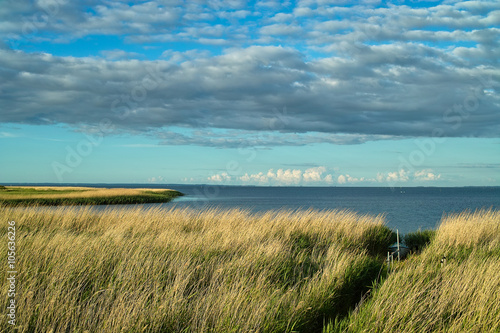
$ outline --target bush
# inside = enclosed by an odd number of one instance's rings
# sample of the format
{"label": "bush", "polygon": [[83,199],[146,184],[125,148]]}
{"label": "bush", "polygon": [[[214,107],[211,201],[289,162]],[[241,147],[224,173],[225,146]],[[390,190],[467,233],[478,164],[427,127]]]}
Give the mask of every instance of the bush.
{"label": "bush", "polygon": [[423,250],[426,246],[430,244],[436,233],[436,230],[417,230],[419,231],[409,233],[404,236],[404,241],[406,245],[411,251],[415,252],[419,252]]}

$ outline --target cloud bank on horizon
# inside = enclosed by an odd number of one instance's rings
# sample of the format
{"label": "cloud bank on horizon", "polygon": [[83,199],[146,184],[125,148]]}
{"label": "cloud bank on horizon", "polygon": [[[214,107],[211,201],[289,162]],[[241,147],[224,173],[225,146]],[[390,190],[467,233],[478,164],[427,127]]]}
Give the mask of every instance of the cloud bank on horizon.
{"label": "cloud bank on horizon", "polygon": [[[186,4],[180,1],[92,1],[40,0],[36,1],[9,1],[0,10],[0,31],[4,39],[0,51],[0,96],[2,107],[0,122],[30,124],[65,124],[77,128],[86,125],[94,126],[104,119],[112,121],[117,132],[146,133],[165,145],[199,145],[216,147],[302,145],[313,143],[355,144],[368,141],[421,136],[468,137],[498,137],[500,130],[499,60],[500,56],[500,3],[496,1],[445,1],[441,2],[369,1],[356,2],[327,0],[271,1],[193,1]],[[67,55],[69,49],[80,50],[79,56]]]}
{"label": "cloud bank on horizon", "polygon": [[[246,173],[241,176],[233,176],[227,172],[218,173],[210,176],[206,179],[210,183],[218,183],[229,184],[235,181],[244,184],[254,184],[267,186],[298,185],[318,185],[323,184],[334,185],[358,184],[365,183],[377,184],[385,183],[391,185],[412,181],[419,183],[436,180],[442,177],[440,174],[435,174],[432,169],[425,169],[412,172],[404,169],[386,174],[379,172],[374,178],[357,177],[353,177],[348,174],[333,175],[332,173],[328,173],[326,166],[321,166],[305,169],[304,171],[300,169],[277,169],[279,170],[270,169],[266,172],[261,172],[254,174],[250,174]],[[162,181],[161,177],[153,177],[148,180],[152,183]],[[184,180],[189,182],[189,179]]]}

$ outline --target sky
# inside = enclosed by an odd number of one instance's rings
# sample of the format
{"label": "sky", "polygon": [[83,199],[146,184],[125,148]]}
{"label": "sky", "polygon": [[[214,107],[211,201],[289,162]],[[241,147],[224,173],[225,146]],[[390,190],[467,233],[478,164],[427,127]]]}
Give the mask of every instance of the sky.
{"label": "sky", "polygon": [[0,183],[127,183],[292,186],[500,186],[500,1],[378,1],[308,0],[286,1],[192,1],[2,0],[0,8]]}

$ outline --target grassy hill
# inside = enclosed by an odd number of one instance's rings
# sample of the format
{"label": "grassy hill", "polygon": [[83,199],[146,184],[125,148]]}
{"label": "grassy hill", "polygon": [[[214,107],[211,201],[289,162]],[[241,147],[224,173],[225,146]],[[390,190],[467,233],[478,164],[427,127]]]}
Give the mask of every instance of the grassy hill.
{"label": "grassy hill", "polygon": [[[239,210],[213,210],[202,213],[185,209],[154,209],[124,208],[108,210],[98,214],[86,207],[65,207],[56,208],[0,207],[0,221],[16,220],[18,243],[18,280],[21,287],[17,295],[19,332],[85,332],[290,332],[294,330],[305,332],[320,332],[327,319],[347,314],[381,271],[384,259],[376,256],[388,246],[391,232],[383,223],[383,217],[362,216],[347,212],[274,212],[258,215]],[[2,288],[0,292],[3,307],[7,306],[7,288]],[[0,228],[2,237],[7,231],[7,221]],[[5,270],[0,270],[0,280],[6,281]],[[2,331],[9,327],[5,320],[1,322]],[[1,242],[0,250],[6,252],[6,242]]]}
{"label": "grassy hill", "polygon": [[369,300],[340,325],[331,324],[323,332],[483,332],[500,332],[500,211],[490,211],[466,212],[444,218],[431,243],[418,255],[413,256],[399,265]]}
{"label": "grassy hill", "polygon": [[[238,209],[200,211],[175,208],[110,208],[97,213],[89,207],[16,207],[0,205],[0,235],[5,241],[0,243],[0,251],[7,253],[7,221],[16,221],[17,271],[17,328],[19,332],[361,332],[496,332],[500,330],[500,212],[484,211],[448,216],[425,249],[394,266],[388,275],[384,259],[393,235],[381,216],[360,215],[344,211],[273,211],[257,215]],[[5,310],[9,299],[7,285],[0,290],[0,304]],[[6,319],[0,323],[0,332],[10,329]],[[0,269],[0,279],[6,284],[7,272]]]}

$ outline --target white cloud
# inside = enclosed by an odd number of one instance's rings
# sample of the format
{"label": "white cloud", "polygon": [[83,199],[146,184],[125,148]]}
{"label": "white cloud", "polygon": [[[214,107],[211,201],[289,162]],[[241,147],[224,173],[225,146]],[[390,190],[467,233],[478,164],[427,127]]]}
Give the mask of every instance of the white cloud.
{"label": "white cloud", "polygon": [[246,173],[238,178],[241,182],[246,183],[266,184],[273,185],[292,185],[305,184],[316,185],[329,184],[333,183],[333,176],[330,174],[325,174],[327,169],[323,166],[309,168],[303,171],[300,169],[285,169],[281,168],[275,171],[274,169],[270,169],[266,172],[262,172],[251,174]]}
{"label": "white cloud", "polygon": [[246,183],[251,182],[262,184],[266,184],[269,183],[270,178],[269,173],[266,175],[261,172],[260,172],[256,174],[250,174],[249,176],[247,172],[246,174],[238,178],[240,179],[240,180]]}
{"label": "white cloud", "polygon": [[160,183],[165,181],[164,177],[160,176],[156,176],[158,177],[152,177],[148,179],[148,182],[151,183]]}
{"label": "white cloud", "polygon": [[389,172],[386,174],[378,172],[375,180],[378,182],[386,182],[390,184],[393,184],[401,182],[404,183],[412,182],[431,181],[435,181],[441,179],[441,174],[437,174],[431,169],[416,170],[413,174],[409,171],[402,169],[397,171]]}
{"label": "white cloud", "polygon": [[206,179],[210,182],[221,183],[267,185],[273,186],[278,185],[312,185],[316,186],[323,185],[331,185],[335,183],[342,185],[382,185],[384,184],[394,186],[398,183],[404,183],[408,184],[429,181],[436,181],[441,179],[441,174],[437,174],[431,169],[418,170],[412,173],[409,171],[402,169],[390,172],[378,172],[375,177],[355,176],[345,173],[334,177],[332,173],[327,173],[327,168],[324,166],[319,166],[306,169],[270,169],[267,172],[247,173],[241,176],[232,176],[225,172],[214,174]]}
{"label": "white cloud", "polygon": [[322,180],[322,174],[326,172],[326,168],[323,166],[319,166],[321,167],[310,168],[305,170],[303,174],[304,181],[307,182],[318,182]]}
{"label": "white cloud", "polygon": [[385,179],[385,177],[383,173],[379,172],[378,171],[376,178],[377,182],[383,182]]}
{"label": "white cloud", "polygon": [[407,182],[409,179],[409,171],[403,170],[405,169],[400,169],[399,171],[391,172],[388,173],[386,179],[386,181],[391,183],[402,182]]}
{"label": "white cloud", "polygon": [[288,169],[284,170],[282,169],[278,169],[276,173],[276,179],[279,183],[290,184],[297,184],[301,181],[302,177],[302,171],[298,169],[294,170]]}
{"label": "white cloud", "polygon": [[328,174],[324,179],[325,182],[329,184],[332,184],[334,182],[333,177],[331,174]]}
{"label": "white cloud", "polygon": [[441,178],[441,174],[435,174],[432,169],[427,169],[423,170],[417,171],[414,173],[415,180],[418,181],[434,181]]}
{"label": "white cloud", "polygon": [[227,172],[221,172],[223,173],[213,175],[208,177],[207,180],[210,182],[222,183],[225,182],[230,182],[232,178]]}
{"label": "white cloud", "polygon": [[338,183],[341,184],[352,183],[350,184],[356,183],[368,181],[368,182],[372,182],[374,180],[372,179],[365,179],[365,177],[353,177],[348,174],[344,174],[346,175],[339,175],[337,179]]}
{"label": "white cloud", "polygon": [[185,177],[180,179],[182,180],[180,181],[187,183],[192,183],[196,181],[196,179],[192,177]]}

